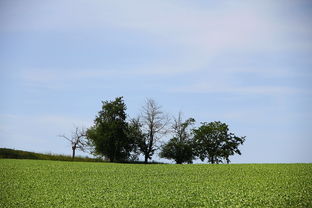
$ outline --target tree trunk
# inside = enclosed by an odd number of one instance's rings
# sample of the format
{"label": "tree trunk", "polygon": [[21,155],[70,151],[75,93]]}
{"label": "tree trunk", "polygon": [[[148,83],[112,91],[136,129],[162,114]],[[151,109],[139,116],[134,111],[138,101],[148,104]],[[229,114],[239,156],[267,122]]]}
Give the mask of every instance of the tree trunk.
{"label": "tree trunk", "polygon": [[144,163],[147,164],[148,162],[148,154],[145,154],[145,159]]}
{"label": "tree trunk", "polygon": [[115,149],[113,159],[114,160],[110,162],[117,161],[116,154],[117,154],[118,142],[118,140],[115,144]]}
{"label": "tree trunk", "polygon": [[75,152],[76,148],[74,147],[72,147],[73,152],[72,153],[72,158],[74,161],[75,156]]}

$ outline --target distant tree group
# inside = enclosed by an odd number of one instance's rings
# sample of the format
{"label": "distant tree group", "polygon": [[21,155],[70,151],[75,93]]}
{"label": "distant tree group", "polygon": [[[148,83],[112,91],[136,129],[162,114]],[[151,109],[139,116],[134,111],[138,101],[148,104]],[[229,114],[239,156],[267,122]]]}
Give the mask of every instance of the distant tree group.
{"label": "distant tree group", "polygon": [[[208,123],[204,122],[198,128],[194,128],[195,120],[194,118],[183,120],[181,112],[171,123],[169,117],[155,101],[151,99],[147,99],[138,117],[127,120],[126,106],[122,97],[118,97],[113,101],[106,101],[102,102],[102,108],[98,113],[94,121],[94,125],[85,131],[81,131],[77,128],[72,138],[63,137],[72,143],[73,157],[76,149],[84,150],[88,147],[94,155],[103,156],[112,162],[133,161],[138,160],[140,154],[144,155],[144,162],[148,163],[157,150],[160,150],[159,157],[174,160],[177,164],[190,163],[197,158],[203,161],[207,159],[209,163],[215,164],[222,163],[230,163],[229,157],[235,154],[241,154],[239,147],[245,142],[245,137],[239,137],[229,131],[228,125],[219,121],[212,122]],[[169,140],[161,145],[161,139],[166,135],[172,135]]]}

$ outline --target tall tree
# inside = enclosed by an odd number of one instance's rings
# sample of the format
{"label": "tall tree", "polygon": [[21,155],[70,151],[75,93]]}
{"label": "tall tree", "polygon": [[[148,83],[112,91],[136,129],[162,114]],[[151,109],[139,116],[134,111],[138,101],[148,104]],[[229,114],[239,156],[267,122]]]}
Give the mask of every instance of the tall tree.
{"label": "tall tree", "polygon": [[109,159],[111,162],[116,161],[123,161],[128,159],[132,150],[133,146],[133,142],[128,135],[128,125],[126,121],[126,106],[123,100],[123,97],[118,97],[113,101],[108,101],[102,102],[102,110],[98,114],[96,118],[92,127],[87,130],[87,137],[91,143],[94,147],[95,154],[101,155]]}
{"label": "tall tree", "polygon": [[153,155],[157,148],[157,143],[162,136],[167,133],[167,129],[166,128],[169,122],[169,117],[161,110],[161,106],[160,106],[152,99],[147,99],[142,111],[141,115],[142,121],[142,130],[145,136],[141,137],[140,141],[138,143],[139,148],[140,152],[144,155],[144,162],[147,163],[149,159],[151,159]]}
{"label": "tall tree", "polygon": [[73,131],[71,137],[67,137],[66,135],[58,135],[61,137],[65,139],[70,142],[72,150],[72,156],[73,160],[75,158],[75,154],[76,150],[86,151],[88,145],[87,143],[86,136],[86,132],[83,128],[75,127],[75,131]]}
{"label": "tall tree", "polygon": [[195,153],[203,162],[206,157],[208,160],[211,164],[227,161],[225,162],[230,163],[229,156],[236,154],[241,154],[240,149],[239,151],[238,146],[244,143],[246,137],[238,137],[231,133],[230,134],[228,126],[226,123],[222,123],[218,121],[206,123],[201,123],[203,124],[199,128],[194,130],[194,139]]}
{"label": "tall tree", "polygon": [[180,112],[177,119],[175,117],[172,126],[173,138],[170,139],[169,142],[162,146],[162,149],[160,153],[160,157],[170,159],[174,159],[177,164],[181,164],[186,162],[191,164],[194,157],[192,149],[192,134],[190,128],[194,123],[196,121],[192,118],[190,118],[183,122],[182,119],[182,115]]}

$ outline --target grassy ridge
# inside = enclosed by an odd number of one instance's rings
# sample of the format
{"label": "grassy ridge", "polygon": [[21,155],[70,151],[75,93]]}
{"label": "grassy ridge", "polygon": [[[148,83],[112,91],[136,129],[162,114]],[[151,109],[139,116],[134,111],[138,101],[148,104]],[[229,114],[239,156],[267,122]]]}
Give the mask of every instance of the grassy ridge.
{"label": "grassy ridge", "polygon": [[[31,152],[27,151],[17,150],[5,148],[0,148],[0,158],[22,159],[27,159],[44,160],[48,160],[67,161],[73,161],[72,157],[67,155],[53,154],[44,154]],[[103,160],[98,158],[92,158],[76,156],[74,160],[74,161],[89,162],[103,162]]]}
{"label": "grassy ridge", "polygon": [[66,162],[31,160],[12,160],[0,159],[0,207],[6,207],[10,208],[17,207],[306,207],[312,207],[312,164],[252,164],[230,165],[169,165],[155,164],[155,165],[78,162],[72,163]]}

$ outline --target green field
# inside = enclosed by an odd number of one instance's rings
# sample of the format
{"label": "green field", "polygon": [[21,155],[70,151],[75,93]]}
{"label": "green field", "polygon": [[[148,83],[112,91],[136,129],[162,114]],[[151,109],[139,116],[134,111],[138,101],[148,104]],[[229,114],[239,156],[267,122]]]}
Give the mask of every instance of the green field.
{"label": "green field", "polygon": [[151,165],[78,162],[70,162],[31,160],[0,159],[0,207],[306,207],[312,207],[312,164],[261,164],[205,165],[181,165],[157,164]]}

